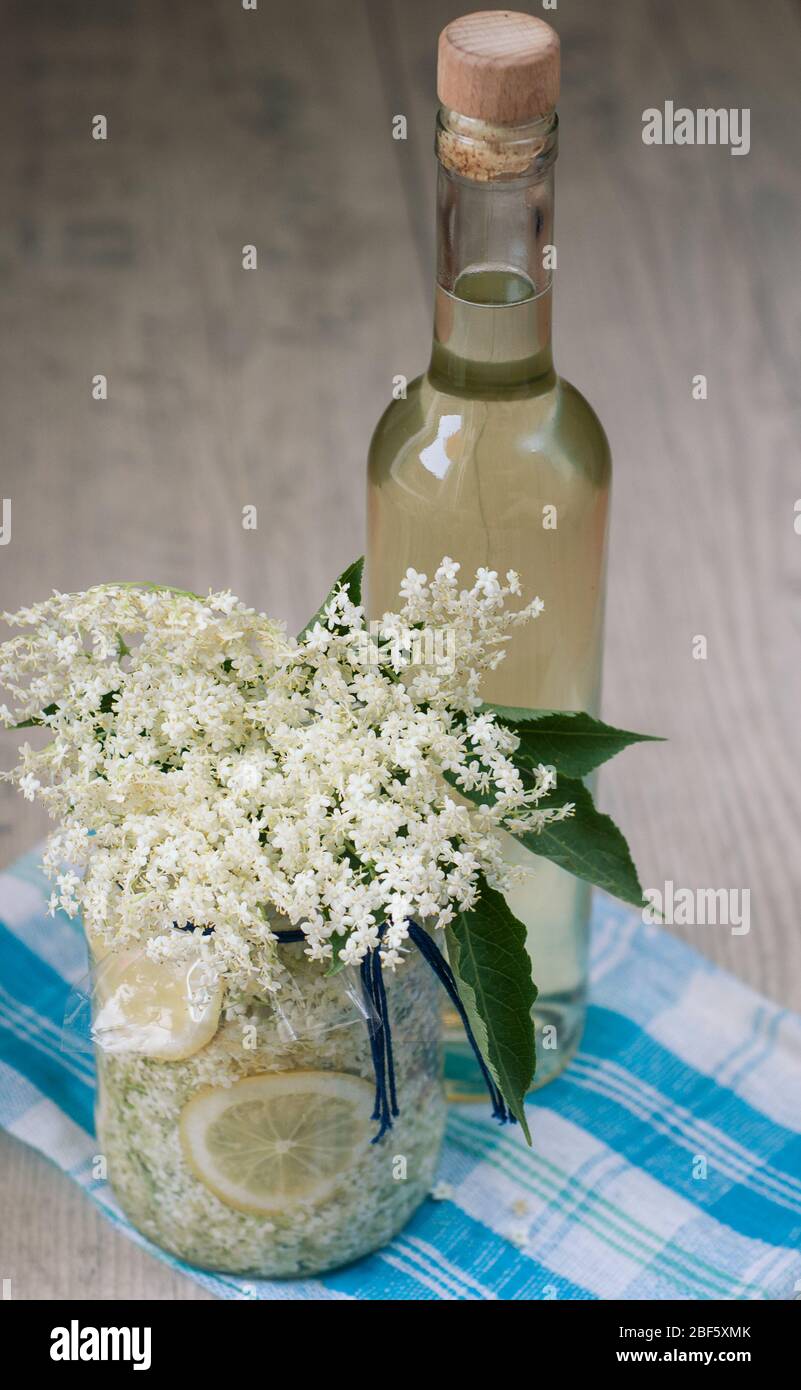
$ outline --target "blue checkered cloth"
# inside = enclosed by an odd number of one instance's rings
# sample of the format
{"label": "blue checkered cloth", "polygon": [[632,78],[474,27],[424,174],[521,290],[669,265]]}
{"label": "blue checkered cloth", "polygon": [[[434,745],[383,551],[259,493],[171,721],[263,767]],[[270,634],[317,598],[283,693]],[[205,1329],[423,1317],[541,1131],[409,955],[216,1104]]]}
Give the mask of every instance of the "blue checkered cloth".
{"label": "blue checkered cloth", "polygon": [[597,894],[593,925],[591,1006],[581,1050],[564,1075],[533,1098],[528,1107],[534,1147],[527,1149],[518,1131],[492,1123],[484,1106],[457,1106],[451,1112],[435,1195],[384,1250],[318,1280],[262,1282],[197,1271],[152,1246],[130,1226],[107,1184],[93,1179],[93,1068],[90,1056],[60,1047],[67,998],[86,972],[84,938],[73,922],[44,915],[47,890],[34,852],[0,877],[0,1122],[8,1132],[39,1150],[74,1180],[129,1237],[224,1299],[494,1300],[499,1299],[792,1299],[801,1292],[801,1018],[771,1004],[676,940]]}

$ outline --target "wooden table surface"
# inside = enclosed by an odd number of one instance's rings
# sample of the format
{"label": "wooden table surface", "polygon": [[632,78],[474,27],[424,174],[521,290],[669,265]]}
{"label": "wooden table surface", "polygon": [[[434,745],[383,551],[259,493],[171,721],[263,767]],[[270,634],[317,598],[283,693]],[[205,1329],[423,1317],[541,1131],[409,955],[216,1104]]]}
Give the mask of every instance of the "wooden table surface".
{"label": "wooden table surface", "polygon": [[[434,57],[438,29],[464,7],[441,0],[260,0],[255,12],[232,0],[90,0],[29,4],[4,2],[0,91],[2,495],[12,499],[12,542],[0,550],[0,607],[111,578],[150,578],[195,589],[226,586],[298,627],[342,567],[363,548],[365,451],[395,374],[415,375],[427,362],[432,294]],[[559,263],[555,335],[558,365],[592,400],[609,431],[616,463],[604,707],[610,721],[669,735],[666,748],[630,751],[604,775],[603,801],[627,831],[645,884],[751,889],[751,933],[734,937],[724,926],[674,928],[700,950],[781,1004],[801,1008],[799,716],[801,549],[794,508],[801,494],[799,369],[801,282],[798,272],[801,10],[795,0],[571,1],[546,14],[562,35],[564,67],[557,208]],[[16,1298],[203,1298],[207,1295],[114,1233],[79,1192],[34,1153],[0,1139],[1,1271]],[[641,113],[670,99],[678,105],[750,108],[751,153],[740,158],[719,147],[645,147]],[[0,787],[0,864],[6,864],[44,832],[40,814]],[[109,400],[92,400],[91,377],[108,375]],[[107,115],[109,140],[90,139],[90,119]],[[242,245],[257,245],[258,270],[241,269]],[[392,116],[407,116],[408,140],[392,140]],[[242,507],[258,507],[258,530],[242,530]],[[708,377],[708,400],[691,398],[695,375]],[[707,637],[708,659],[693,659],[693,638]]]}

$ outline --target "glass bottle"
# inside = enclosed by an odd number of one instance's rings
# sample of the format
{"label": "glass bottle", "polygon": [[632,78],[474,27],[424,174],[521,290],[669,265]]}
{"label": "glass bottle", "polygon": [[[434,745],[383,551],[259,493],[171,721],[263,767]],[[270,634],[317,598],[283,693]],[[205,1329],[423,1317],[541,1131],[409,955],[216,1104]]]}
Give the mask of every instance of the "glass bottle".
{"label": "glass bottle", "polygon": [[[428,371],[409,384],[405,399],[392,400],[375,429],[369,451],[367,591],[370,617],[395,609],[400,581],[409,565],[430,575],[445,553],[460,563],[467,581],[479,566],[520,573],[525,599],[539,594],[546,606],[541,616],[514,635],[503,664],[483,685],[484,699],[511,705],[599,712],[610,457],[605,433],[587,400],[554,370],[551,345],[554,177],[558,120],[553,110],[521,125],[498,125],[442,106],[437,121],[438,229],[433,345]],[[561,1071],[578,1044],[585,1015],[590,888],[508,837],[507,854],[524,871],[508,902],[525,925],[539,996],[535,1011],[539,1086]],[[453,1098],[480,1098],[481,1079],[454,1020],[446,1019],[447,1073]]]}

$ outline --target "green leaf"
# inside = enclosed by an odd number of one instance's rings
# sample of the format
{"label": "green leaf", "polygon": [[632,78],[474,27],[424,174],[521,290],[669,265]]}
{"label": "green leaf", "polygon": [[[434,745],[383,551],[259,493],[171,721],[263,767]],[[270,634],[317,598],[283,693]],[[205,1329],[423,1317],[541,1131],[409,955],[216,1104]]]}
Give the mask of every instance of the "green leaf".
{"label": "green leaf", "polygon": [[534,771],[539,764],[554,767],[558,773],[573,778],[582,778],[628,746],[644,741],[665,741],[657,737],[618,729],[593,718],[584,712],[554,711],[537,711],[486,703],[481,709],[493,712],[521,738],[520,747],[512,758],[519,767]]}
{"label": "green leaf", "polygon": [[324,602],[298,635],[298,641],[302,640],[307,633],[312,630],[316,623],[325,624],[325,609],[341,588],[345,588],[352,603],[357,606],[361,605],[362,595],[362,582],[364,563],[364,557],[360,557],[349,566],[338,578],[331,589]]}
{"label": "green leaf", "polygon": [[480,900],[473,910],[459,914],[446,930],[449,962],[456,978],[459,994],[483,1057],[511,1112],[519,1122],[529,1145],[531,1140],[525,1113],[524,1101],[535,1072],[535,1037],[531,1012],[537,993],[531,977],[531,963],[526,947],[526,928],[511,912],[502,894],[490,888],[482,876],[480,880]]}
{"label": "green leaf", "polygon": [[580,781],[559,776],[557,787],[538,803],[540,809],[560,806],[568,802],[575,803],[575,815],[563,821],[548,823],[541,832],[509,832],[536,855],[547,858],[569,872],[640,908],[644,905],[643,891],[624,836],[608,815],[598,811],[588,788]]}
{"label": "green leaf", "polygon": [[345,962],[340,958],[339,953],[346,943],[348,935],[347,933],[334,933],[331,938],[333,953],[331,961],[328,968],[325,972],[325,977],[332,977],[340,973],[345,967]]}
{"label": "green leaf", "polygon": [[[27,728],[40,727],[43,725],[43,718],[39,717],[31,717],[12,726],[15,730]],[[57,704],[53,703],[43,709],[42,716],[51,716],[56,712],[58,708]]]}

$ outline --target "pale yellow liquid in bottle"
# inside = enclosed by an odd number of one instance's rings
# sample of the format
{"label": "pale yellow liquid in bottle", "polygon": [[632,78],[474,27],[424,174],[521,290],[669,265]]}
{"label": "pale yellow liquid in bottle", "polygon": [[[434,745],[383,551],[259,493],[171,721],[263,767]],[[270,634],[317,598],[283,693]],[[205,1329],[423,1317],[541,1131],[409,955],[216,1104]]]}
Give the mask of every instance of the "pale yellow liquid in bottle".
{"label": "pale yellow liquid in bottle", "polygon": [[[610,459],[606,437],[591,407],[574,388],[554,375],[548,345],[550,294],[534,296],[530,282],[516,271],[482,267],[462,274],[452,295],[438,287],[432,363],[428,373],[410,384],[406,399],[392,402],[377,426],[370,449],[368,477],[368,607],[372,618],[398,607],[398,586],[408,566],[431,575],[445,554],[460,562],[467,585],[479,566],[520,573],[525,599],[539,595],[546,605],[543,614],[516,634],[499,669],[485,680],[483,698],[505,704],[547,709],[598,710]],[[589,887],[507,837],[508,857],[524,869],[522,880],[507,896],[511,908],[525,925],[539,997],[535,1010],[538,1051],[538,1086],[564,1067],[581,1036],[586,996]],[[481,1098],[484,1087],[456,1020],[448,1020],[448,1077],[455,1098]]]}

